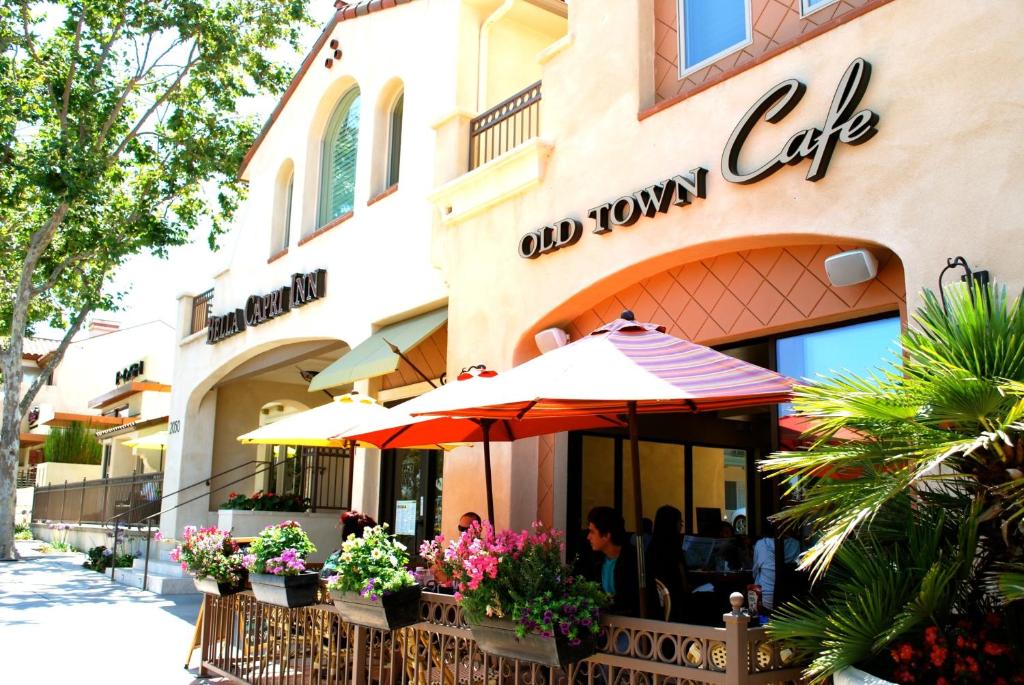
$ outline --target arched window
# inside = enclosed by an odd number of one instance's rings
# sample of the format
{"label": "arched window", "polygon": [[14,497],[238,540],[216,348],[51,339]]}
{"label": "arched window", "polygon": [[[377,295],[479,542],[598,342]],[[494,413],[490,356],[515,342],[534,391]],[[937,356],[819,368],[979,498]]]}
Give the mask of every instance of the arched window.
{"label": "arched window", "polygon": [[324,140],[320,196],[319,225],[323,225],[352,210],[354,197],[360,111],[360,92],[358,87],[353,87],[341,98],[328,123]]}
{"label": "arched window", "polygon": [[396,97],[389,114],[389,128],[388,163],[386,181],[386,187],[395,186],[399,181],[403,113],[404,109],[404,91]]}
{"label": "arched window", "polygon": [[289,247],[290,241],[290,229],[292,209],[292,203],[294,184],[294,167],[289,159],[282,168],[278,175],[275,191],[273,219],[271,230],[271,255],[275,255]]}

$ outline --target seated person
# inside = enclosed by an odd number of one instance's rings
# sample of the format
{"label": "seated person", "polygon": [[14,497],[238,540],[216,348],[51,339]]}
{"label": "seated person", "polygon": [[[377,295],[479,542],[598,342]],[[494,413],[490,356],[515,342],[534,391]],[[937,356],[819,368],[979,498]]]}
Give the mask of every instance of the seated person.
{"label": "seated person", "polygon": [[[335,527],[340,530],[342,541],[347,540],[349,535],[362,536],[364,529],[378,525],[372,517],[357,511],[347,511],[342,513]],[[329,555],[320,572],[320,577],[325,579],[337,574],[341,550],[337,549]]]}
{"label": "seated person", "polygon": [[476,512],[470,511],[463,514],[460,518],[457,527],[458,531],[460,534],[468,531],[473,524],[482,525],[482,518]]}
{"label": "seated person", "polygon": [[[476,512],[470,511],[461,515],[457,525],[457,528],[460,535],[470,530],[474,524],[479,528],[482,522],[481,517]],[[438,564],[431,568],[434,581],[439,585],[438,590],[445,592],[451,591],[451,579]]]}
{"label": "seated person", "polygon": [[[670,621],[682,622],[689,592],[685,569],[681,533],[683,522],[682,513],[675,507],[666,504],[657,510],[653,526],[651,542],[647,549],[646,568],[648,579],[648,606],[655,607],[660,605],[655,580],[661,581],[668,590],[671,603]],[[665,613],[660,613],[656,617],[663,618]]]}
{"label": "seated person", "polygon": [[[770,523],[765,526],[767,535],[755,543],[753,555],[753,575],[754,583],[761,586],[762,598],[762,606],[769,612],[774,609],[774,601],[779,578],[776,566],[776,538],[770,536],[775,532],[773,527]],[[800,551],[799,541],[791,537],[783,537],[782,556],[783,563],[786,567],[783,571],[791,574],[794,570]]]}
{"label": "seated person", "polygon": [[623,517],[610,507],[600,506],[592,509],[588,515],[588,531],[587,538],[592,549],[600,555],[600,565],[592,569],[589,575],[591,579],[600,583],[604,591],[612,595],[612,603],[608,610],[610,613],[628,616],[639,616],[639,581],[635,548],[629,542],[625,531]]}

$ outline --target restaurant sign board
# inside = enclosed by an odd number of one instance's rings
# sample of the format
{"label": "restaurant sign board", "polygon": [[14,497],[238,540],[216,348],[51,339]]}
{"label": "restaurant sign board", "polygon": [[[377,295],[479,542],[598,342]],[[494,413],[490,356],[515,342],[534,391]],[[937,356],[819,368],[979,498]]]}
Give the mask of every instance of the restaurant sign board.
{"label": "restaurant sign board", "polygon": [[[793,110],[806,92],[806,86],[795,79],[788,79],[770,89],[746,112],[731,134],[723,151],[721,172],[726,181],[738,184],[752,184],[764,179],[788,165],[795,165],[805,159],[812,160],[805,179],[813,182],[824,178],[838,143],[858,145],[871,139],[877,132],[878,114],[868,109],[857,109],[870,81],[871,65],[862,58],[857,58],[848,67],[840,80],[821,128],[812,127],[801,130],[791,136],[775,157],[749,171],[740,170],[740,157],[744,144],[759,121],[776,124]],[[707,168],[696,167],[687,174],[681,174],[593,208],[586,215],[595,222],[591,233],[607,234],[616,227],[633,225],[642,218],[668,212],[673,206],[687,206],[695,198],[706,199]],[[520,236],[517,253],[523,258],[532,259],[575,244],[583,237],[584,227],[580,219],[568,217]]]}
{"label": "restaurant sign board", "polygon": [[249,295],[243,308],[237,308],[222,315],[211,316],[208,323],[207,334],[207,344],[214,344],[240,333],[249,327],[258,326],[326,295],[326,269],[319,269],[313,272],[293,274],[288,285],[276,289],[268,293]]}

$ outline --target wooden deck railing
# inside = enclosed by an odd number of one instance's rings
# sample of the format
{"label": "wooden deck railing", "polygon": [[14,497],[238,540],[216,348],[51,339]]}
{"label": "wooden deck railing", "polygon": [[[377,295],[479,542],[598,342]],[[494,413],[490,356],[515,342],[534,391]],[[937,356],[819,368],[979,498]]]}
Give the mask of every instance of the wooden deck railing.
{"label": "wooden deck railing", "polygon": [[749,628],[747,616],[726,614],[724,629],[610,616],[603,621],[606,631],[600,652],[564,671],[534,664],[490,656],[478,650],[454,597],[424,592],[421,607],[423,622],[393,633],[346,624],[328,603],[297,609],[286,609],[262,604],[247,592],[223,598],[206,596],[202,637],[202,674],[222,676],[236,683],[315,685],[565,685],[660,684],[764,685],[798,682],[800,671],[790,652],[769,641],[762,628]]}
{"label": "wooden deck railing", "polygon": [[540,134],[540,118],[541,82],[536,82],[471,120],[470,124],[469,171],[496,158],[523,142]]}

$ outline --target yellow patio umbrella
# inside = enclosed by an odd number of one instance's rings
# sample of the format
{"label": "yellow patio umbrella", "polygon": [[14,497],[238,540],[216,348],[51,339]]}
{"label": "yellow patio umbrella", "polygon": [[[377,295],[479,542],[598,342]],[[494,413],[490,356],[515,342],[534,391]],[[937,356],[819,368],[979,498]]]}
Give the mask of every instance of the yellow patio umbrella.
{"label": "yellow patio umbrella", "polygon": [[390,411],[371,398],[353,392],[333,398],[330,403],[291,415],[237,437],[238,441],[245,444],[291,445],[313,447],[346,447],[353,441],[336,437],[362,423],[387,416]]}
{"label": "yellow patio umbrella", "polygon": [[162,430],[146,435],[137,437],[131,440],[127,440],[123,444],[128,447],[139,449],[160,449],[160,455],[158,471],[163,472],[163,463],[164,451],[167,447],[169,434],[167,430]]}

